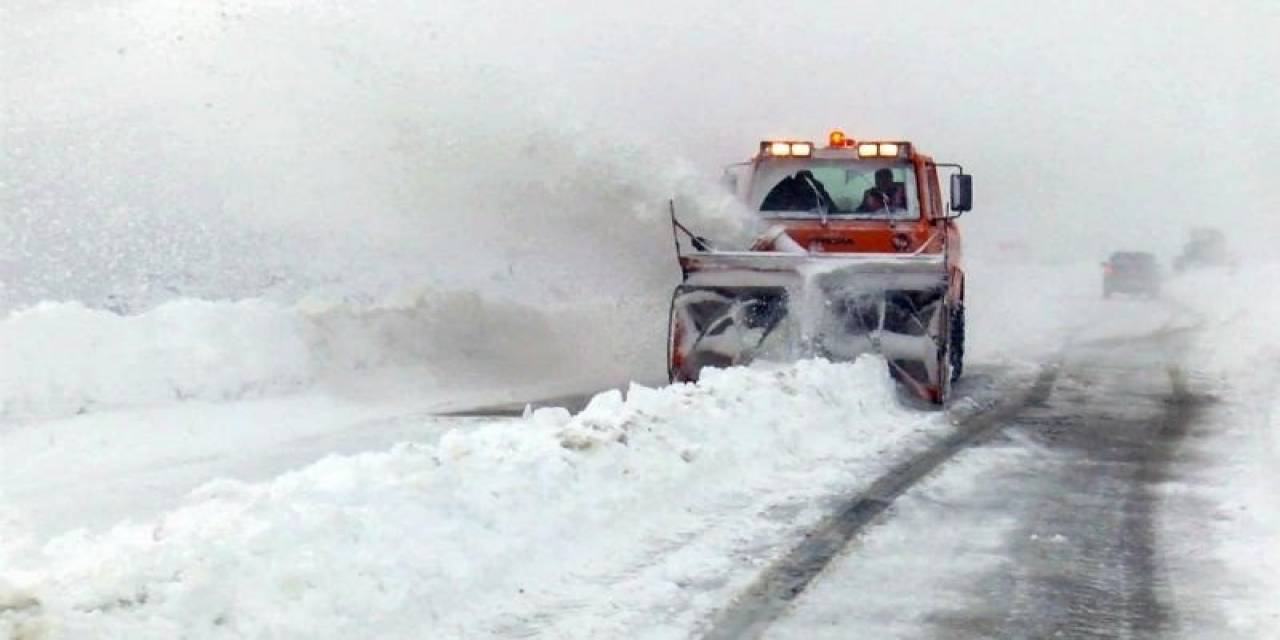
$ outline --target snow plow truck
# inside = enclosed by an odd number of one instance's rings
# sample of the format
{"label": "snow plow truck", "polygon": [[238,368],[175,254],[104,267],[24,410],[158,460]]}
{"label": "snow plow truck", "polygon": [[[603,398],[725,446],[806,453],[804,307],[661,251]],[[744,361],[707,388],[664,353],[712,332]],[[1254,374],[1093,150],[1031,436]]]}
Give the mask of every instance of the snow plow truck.
{"label": "snow plow truck", "polygon": [[[906,141],[856,140],[837,130],[830,133],[825,147],[803,140],[765,140],[752,160],[726,168],[726,183],[759,219],[761,233],[751,246],[728,251],[692,232],[671,213],[677,256],[683,279],[672,294],[668,334],[668,371],[671,381],[696,381],[702,368],[740,365],[759,359],[787,361],[816,356],[845,362],[865,353],[879,353],[888,363],[889,372],[914,394],[941,405],[963,368],[965,276],[961,266],[961,240],[955,218],[971,209],[972,181],[960,165],[935,162]],[[939,182],[940,169],[951,177],[946,206]]]}

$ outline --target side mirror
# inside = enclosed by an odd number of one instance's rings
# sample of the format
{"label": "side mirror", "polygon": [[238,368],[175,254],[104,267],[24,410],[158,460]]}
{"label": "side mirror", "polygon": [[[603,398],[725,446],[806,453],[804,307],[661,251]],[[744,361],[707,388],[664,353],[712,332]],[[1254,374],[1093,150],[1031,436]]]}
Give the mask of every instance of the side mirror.
{"label": "side mirror", "polygon": [[968,174],[952,174],[950,188],[950,209],[955,212],[961,213],[970,211],[972,207],[972,176]]}

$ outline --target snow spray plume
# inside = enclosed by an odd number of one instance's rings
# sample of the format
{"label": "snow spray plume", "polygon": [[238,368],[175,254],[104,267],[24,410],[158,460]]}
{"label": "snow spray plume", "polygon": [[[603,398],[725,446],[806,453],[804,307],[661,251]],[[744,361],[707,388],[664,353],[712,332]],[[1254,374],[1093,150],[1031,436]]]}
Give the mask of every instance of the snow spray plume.
{"label": "snow spray plume", "polygon": [[[4,106],[10,126],[0,166],[12,179],[0,195],[5,233],[0,238],[0,272],[8,309],[44,299],[78,299],[99,307],[124,298],[127,310],[180,296],[240,298],[268,293],[381,296],[399,287],[424,284],[531,296],[654,286],[670,277],[661,207],[674,194],[686,202],[712,202],[719,186],[691,172],[679,159],[656,154],[580,114],[582,107],[531,82],[504,57],[469,48],[467,29],[476,18],[456,6],[365,14],[338,2],[317,10],[294,2],[178,11],[164,3],[143,0],[122,11],[90,5],[27,20],[15,34],[8,84],[26,98]],[[48,39],[113,44],[113,58],[21,56]]]}

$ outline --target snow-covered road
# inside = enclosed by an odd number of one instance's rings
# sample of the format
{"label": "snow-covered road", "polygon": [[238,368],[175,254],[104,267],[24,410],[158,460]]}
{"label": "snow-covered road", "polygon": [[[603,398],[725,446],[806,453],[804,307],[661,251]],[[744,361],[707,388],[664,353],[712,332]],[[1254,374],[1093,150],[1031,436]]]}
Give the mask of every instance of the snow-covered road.
{"label": "snow-covered road", "polygon": [[[766,638],[939,638],[1168,637],[1174,630],[1169,602],[1170,562],[1157,542],[1161,485],[1176,477],[1171,458],[1206,402],[1196,395],[1204,382],[1190,379],[1182,372],[1189,331],[1161,331],[1139,339],[1076,345],[1068,351],[1043,400],[1024,409],[1008,420],[996,440],[962,452],[952,465],[905,496],[883,524],[852,545]],[[1187,637],[1224,637],[1222,627],[1197,628]]]}
{"label": "snow-covered road", "polygon": [[[1276,517],[1277,405],[1270,390],[1276,379],[1276,332],[1268,327],[1275,302],[1241,294],[1239,283],[1201,274],[1175,284],[1175,298],[1164,302],[1186,312],[1185,319],[1142,335],[1070,341],[1045,402],[1018,411],[994,441],[963,451],[941,471],[898,499],[885,518],[850,544],[762,635],[770,638],[1280,638],[1280,607],[1277,600],[1280,524]],[[1255,336],[1257,351],[1222,349],[1224,329]]]}

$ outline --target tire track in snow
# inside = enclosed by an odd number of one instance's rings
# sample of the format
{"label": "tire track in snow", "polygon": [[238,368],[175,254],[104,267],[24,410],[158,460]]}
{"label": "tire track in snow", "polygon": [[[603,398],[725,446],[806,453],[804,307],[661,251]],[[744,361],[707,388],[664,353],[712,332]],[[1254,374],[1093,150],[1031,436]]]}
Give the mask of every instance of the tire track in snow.
{"label": "tire track in snow", "polygon": [[1173,453],[1208,399],[1193,393],[1179,364],[1182,333],[1157,332],[1137,341],[1140,358],[1135,364],[1130,354],[1106,354],[1113,347],[1103,344],[1084,350],[1064,364],[1064,379],[1074,383],[1058,385],[1060,396],[1042,411],[1018,419],[1008,430],[1043,445],[1045,453],[1034,468],[1007,468],[987,485],[1005,488],[987,492],[987,500],[998,493],[1020,524],[1006,539],[1006,567],[977,578],[969,588],[977,599],[965,608],[934,612],[931,631],[921,631],[921,637],[1118,638],[1164,637],[1173,631],[1174,608],[1167,598],[1167,577],[1160,562],[1155,517],[1160,505],[1159,485],[1171,478]]}
{"label": "tire track in snow", "polygon": [[722,640],[758,637],[808,586],[819,573],[870,523],[890,506],[893,501],[957,453],[996,434],[1014,415],[1026,408],[1043,405],[1047,401],[1060,371],[1060,362],[1055,360],[1041,366],[1034,384],[1022,398],[964,418],[953,433],[919,454],[895,467],[865,490],[842,502],[836,510],[805,535],[805,539],[785,555],[765,569],[760,577],[719,614],[712,626],[702,637],[706,640]]}

